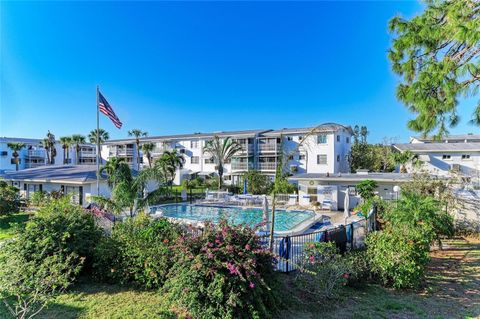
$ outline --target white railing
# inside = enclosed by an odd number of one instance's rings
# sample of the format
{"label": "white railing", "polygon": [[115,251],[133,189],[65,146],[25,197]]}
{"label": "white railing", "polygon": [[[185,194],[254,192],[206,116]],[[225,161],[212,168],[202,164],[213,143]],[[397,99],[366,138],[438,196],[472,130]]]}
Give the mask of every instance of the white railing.
{"label": "white railing", "polygon": [[45,150],[28,150],[27,155],[30,157],[45,157],[46,155]]}
{"label": "white railing", "polygon": [[259,170],[271,170],[269,171],[274,170],[272,171],[276,170],[276,163],[260,163],[262,162],[258,163],[258,166]]}
{"label": "white railing", "polygon": [[133,149],[118,149],[116,153],[117,156],[133,156]]}
{"label": "white railing", "polygon": [[279,147],[278,144],[259,144],[258,147],[259,147],[259,151],[262,152],[269,151],[267,152],[275,151],[280,148]]}
{"label": "white railing", "polygon": [[87,157],[96,156],[96,151],[94,150],[90,150],[86,151],[80,151],[79,156],[82,157]]}
{"label": "white railing", "polygon": [[232,170],[247,170],[251,168],[253,168],[252,167],[251,163],[246,163],[248,162],[243,163],[244,162],[240,163],[232,163],[231,166]]}

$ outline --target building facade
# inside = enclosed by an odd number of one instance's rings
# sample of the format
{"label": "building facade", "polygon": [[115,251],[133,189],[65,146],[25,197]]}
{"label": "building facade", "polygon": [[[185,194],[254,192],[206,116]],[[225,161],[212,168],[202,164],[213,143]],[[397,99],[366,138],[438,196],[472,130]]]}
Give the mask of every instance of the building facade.
{"label": "building facade", "polygon": [[[49,155],[44,147],[43,147],[41,139],[18,138],[0,137],[0,171],[11,171],[16,169],[15,160],[13,156],[13,151],[8,146],[9,143],[23,143],[24,147],[18,152],[19,168],[20,170],[45,166],[70,164],[87,165],[96,165],[96,145],[88,144],[79,145],[78,157],[76,146],[72,145],[64,150],[59,141],[56,141],[54,145],[56,154],[50,164],[49,161]],[[65,164],[64,161],[64,153],[65,155]]]}
{"label": "building facade", "polygon": [[[212,156],[204,151],[206,144],[216,136],[222,139],[229,137],[239,143],[243,147],[225,166],[224,176],[226,183],[238,183],[241,175],[250,170],[256,170],[272,178],[274,177],[279,160],[284,159],[284,169],[293,175],[300,173],[346,173],[350,171],[348,158],[353,134],[351,127],[333,123],[327,123],[314,128],[285,129],[275,130],[253,130],[188,134],[164,136],[146,137],[140,139],[140,144],[149,142],[154,143],[155,147],[151,154],[153,161],[160,156],[167,150],[174,150],[183,155],[185,162],[184,167],[178,171],[174,183],[179,184],[183,180],[196,175],[203,176],[214,175],[216,171],[216,164]],[[114,157],[121,157],[135,169],[139,162],[141,168],[147,166],[148,160],[141,151],[138,159],[135,139],[109,140],[102,145],[101,155],[104,160]]]}
{"label": "building facade", "polygon": [[[464,176],[471,177],[477,180],[480,174],[480,135],[466,134],[468,135],[452,135],[439,140],[435,140],[431,138],[411,138],[410,143],[402,144],[394,144],[393,146],[397,151],[404,152],[409,151],[414,154],[417,160],[421,163],[421,167],[434,175],[447,175],[452,172],[458,173]],[[410,163],[408,168],[412,169],[412,163]]]}

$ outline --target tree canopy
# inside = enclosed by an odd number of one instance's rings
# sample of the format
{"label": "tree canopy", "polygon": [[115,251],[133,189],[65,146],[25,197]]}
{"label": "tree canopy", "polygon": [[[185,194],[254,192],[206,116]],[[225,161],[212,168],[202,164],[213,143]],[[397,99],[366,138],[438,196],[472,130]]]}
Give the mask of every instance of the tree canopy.
{"label": "tree canopy", "polygon": [[[427,135],[441,136],[447,134],[449,127],[455,126],[460,120],[457,109],[460,98],[471,98],[477,94],[480,82],[480,63],[478,59],[480,51],[480,2],[472,0],[450,1],[441,1],[427,0],[425,11],[409,20],[398,16],[393,18],[389,23],[389,29],[394,38],[388,55],[394,72],[401,76],[402,81],[397,88],[397,98],[407,106],[410,111],[414,113],[416,117],[408,122],[408,127],[414,131]],[[480,104],[477,104],[470,122],[480,126]]]}

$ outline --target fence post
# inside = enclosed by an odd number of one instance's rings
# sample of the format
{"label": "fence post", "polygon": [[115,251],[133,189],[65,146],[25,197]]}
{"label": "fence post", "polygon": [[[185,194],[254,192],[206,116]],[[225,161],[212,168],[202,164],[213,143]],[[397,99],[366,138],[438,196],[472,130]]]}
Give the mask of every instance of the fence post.
{"label": "fence post", "polygon": [[290,238],[288,235],[285,237],[286,251],[286,272],[288,275],[289,271],[289,267],[290,251]]}

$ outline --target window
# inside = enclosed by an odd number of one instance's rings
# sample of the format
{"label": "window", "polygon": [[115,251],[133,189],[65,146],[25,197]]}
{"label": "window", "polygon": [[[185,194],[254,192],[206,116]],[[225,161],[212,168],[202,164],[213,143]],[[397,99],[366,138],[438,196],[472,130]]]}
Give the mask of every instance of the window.
{"label": "window", "polygon": [[321,134],[317,136],[317,144],[326,144],[327,142],[327,136],[325,134]]}
{"label": "window", "polygon": [[318,154],[317,157],[317,164],[322,165],[326,165],[327,163],[327,155],[325,154]]}
{"label": "window", "polygon": [[214,158],[212,157],[213,158],[208,158],[204,160],[205,164],[214,164]]}
{"label": "window", "polygon": [[287,141],[291,141],[294,139],[290,136],[288,136],[287,139]]}
{"label": "window", "polygon": [[199,164],[199,156],[192,156],[191,159],[191,164]]}
{"label": "window", "polygon": [[305,154],[301,154],[300,156],[299,154],[299,160],[306,160],[306,155]]}
{"label": "window", "polygon": [[346,143],[349,143],[350,141],[349,137],[346,137]]}
{"label": "window", "polygon": [[442,159],[447,160],[451,159],[451,155],[445,155],[445,153],[442,157]]}
{"label": "window", "polygon": [[303,140],[303,136],[300,136],[298,137],[300,142],[301,141]]}
{"label": "window", "polygon": [[468,154],[463,154],[462,156],[462,160],[470,159],[470,155]]}
{"label": "window", "polygon": [[294,156],[293,155],[289,155],[288,158],[289,162],[290,161],[294,160]]}
{"label": "window", "polygon": [[340,155],[337,155],[336,159],[337,157],[337,162],[340,162]]}
{"label": "window", "polygon": [[190,148],[194,149],[198,148],[198,142],[197,140],[195,141],[190,141]]}
{"label": "window", "polygon": [[337,135],[337,142],[340,142],[340,135]]}

